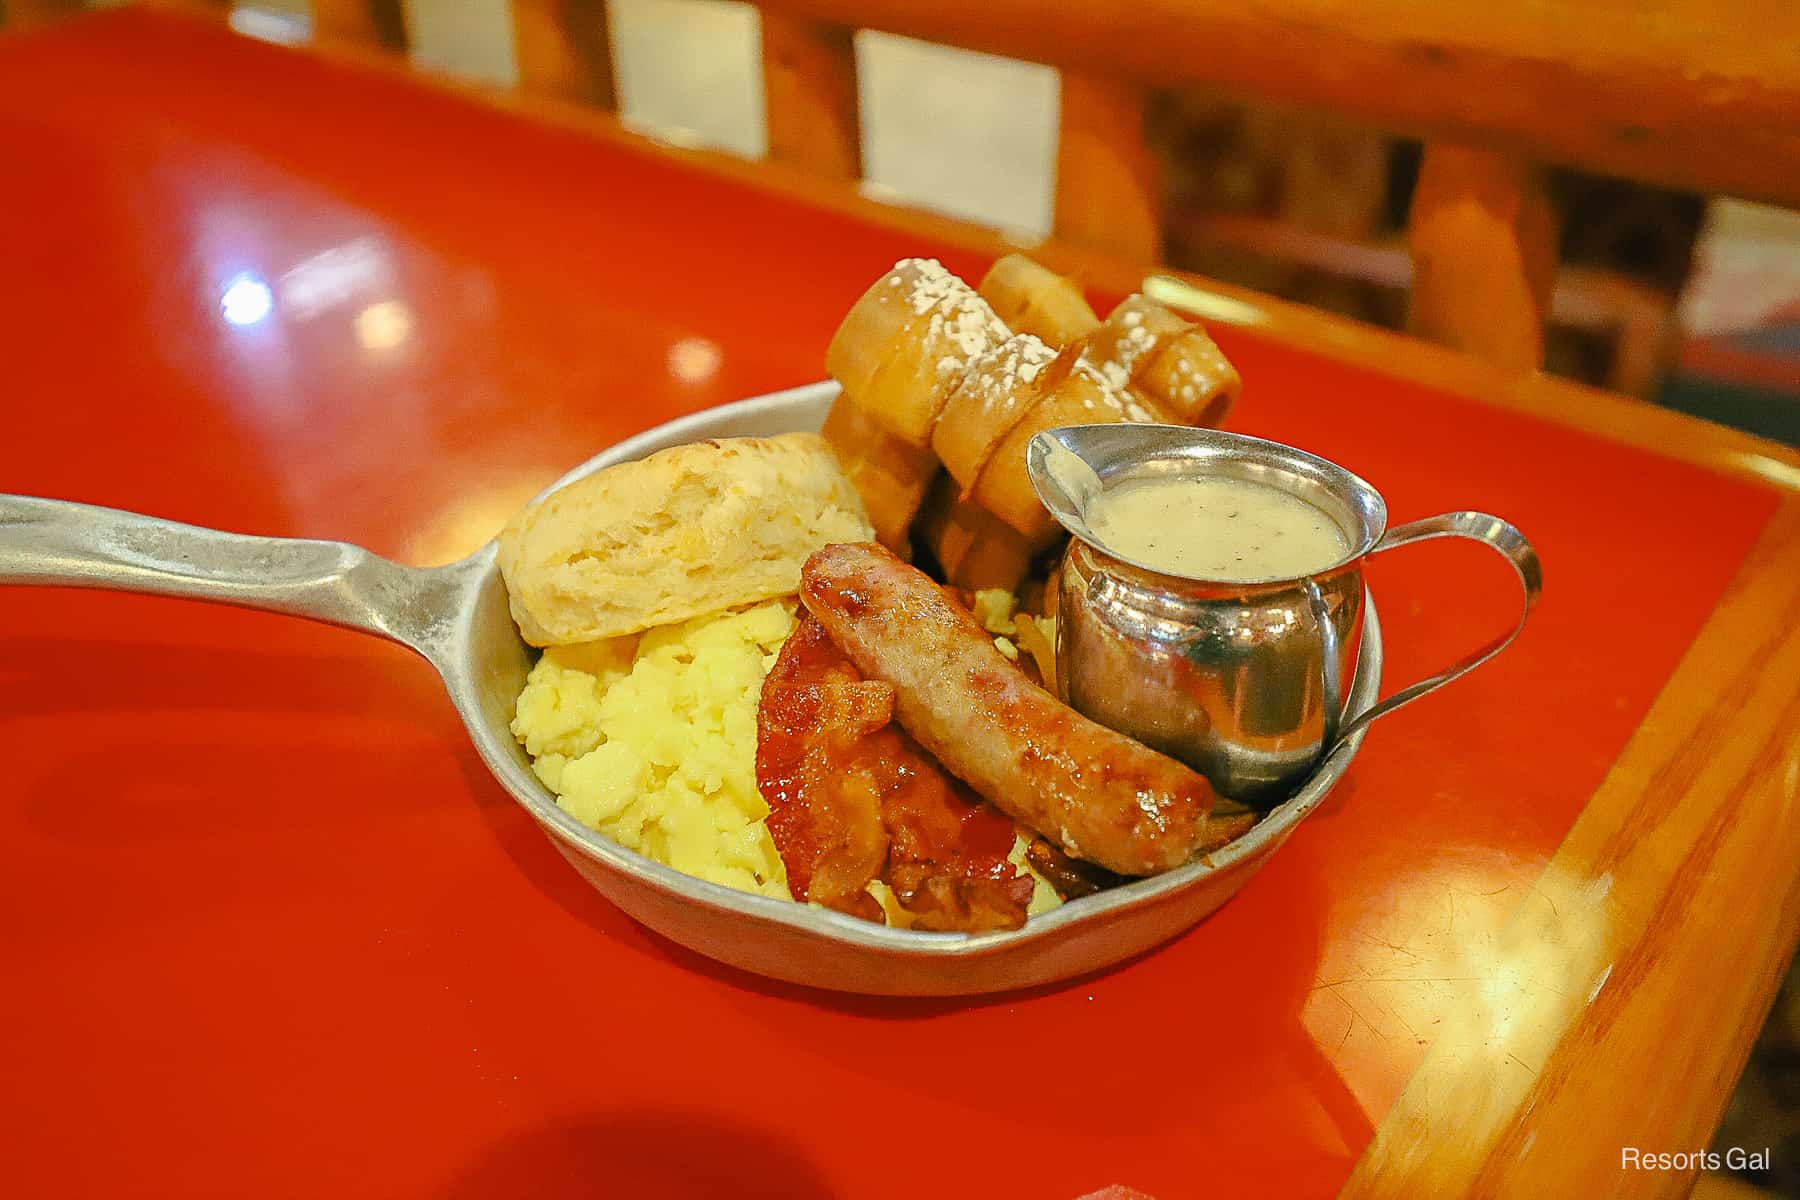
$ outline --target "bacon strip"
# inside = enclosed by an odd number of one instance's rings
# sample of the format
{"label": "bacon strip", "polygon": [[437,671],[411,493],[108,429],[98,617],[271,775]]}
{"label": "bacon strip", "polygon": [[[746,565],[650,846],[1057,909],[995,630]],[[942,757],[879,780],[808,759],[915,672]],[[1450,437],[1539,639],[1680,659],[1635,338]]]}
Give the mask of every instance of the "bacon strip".
{"label": "bacon strip", "polygon": [[886,684],[865,680],[812,617],[804,614],[765,681],[759,709],[757,767],[758,786],[771,808],[768,826],[785,863],[794,896],[880,923],[885,915],[866,887],[871,880],[884,877],[917,929],[973,931],[1020,927],[1032,894],[1032,880],[1006,860],[1013,843],[1013,824],[944,772],[906,733],[891,724],[893,690]]}

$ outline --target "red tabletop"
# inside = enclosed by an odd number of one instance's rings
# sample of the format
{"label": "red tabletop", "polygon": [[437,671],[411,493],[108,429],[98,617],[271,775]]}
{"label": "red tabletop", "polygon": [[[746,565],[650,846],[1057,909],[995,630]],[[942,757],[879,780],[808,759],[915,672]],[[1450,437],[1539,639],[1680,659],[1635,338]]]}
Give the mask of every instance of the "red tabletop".
{"label": "red tabletop", "polygon": [[[1385,490],[1396,520],[1467,506],[1506,514],[1533,537],[1546,564],[1546,597],[1527,634],[1489,668],[1378,725],[1344,785],[1233,903],[1173,944],[1103,975],[1030,994],[944,1002],[851,998],[769,983],[717,966],[639,929],[586,887],[484,771],[423,662],[350,633],[180,601],[0,588],[0,924],[8,967],[0,1005],[0,1133],[13,1195],[1073,1196],[1118,1181],[1162,1196],[1332,1193],[1424,1052],[1445,998],[1470,977],[1464,919],[1527,888],[1631,734],[1774,508],[1770,492],[1613,443],[1302,351],[1242,328],[1217,334],[1249,382],[1234,424],[1338,459]],[[983,260],[667,159],[435,91],[167,18],[116,12],[0,44],[0,263],[0,490],[68,497],[243,531],[345,538],[409,561],[440,561],[475,545],[543,481],[615,440],[683,412],[820,377],[826,340],[858,292],[898,256],[935,253],[973,277]],[[1507,622],[1517,593],[1504,566],[1471,547],[1435,543],[1378,560],[1371,576],[1388,635],[1389,687],[1429,673]]]}

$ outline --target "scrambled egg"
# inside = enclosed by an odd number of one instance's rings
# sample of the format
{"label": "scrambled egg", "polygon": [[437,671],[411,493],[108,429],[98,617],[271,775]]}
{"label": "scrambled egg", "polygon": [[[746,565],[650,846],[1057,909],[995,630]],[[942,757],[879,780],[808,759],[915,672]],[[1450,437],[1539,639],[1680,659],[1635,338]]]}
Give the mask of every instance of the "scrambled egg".
{"label": "scrambled egg", "polygon": [[[1012,592],[999,588],[977,590],[974,594],[974,601],[971,611],[976,619],[989,633],[997,635],[1009,635],[1015,633],[1017,628],[1013,616],[1017,602]],[[1005,640],[997,637],[996,641]]]}
{"label": "scrambled egg", "polygon": [[512,730],[534,759],[534,770],[568,813],[622,845],[701,879],[772,897],[790,899],[785,869],[764,821],[769,811],[755,784],[757,710],[762,681],[794,623],[793,601],[776,599],[742,611],[713,614],[627,638],[545,650],[519,699]]}
{"label": "scrambled egg", "polygon": [[[791,900],[785,868],[764,821],[770,811],[755,782],[757,712],[763,680],[795,623],[795,602],[790,598],[700,617],[635,636],[545,649],[519,698],[511,730],[532,757],[534,771],[567,813],[621,845],[699,878],[753,893]],[[1053,888],[1026,865],[1022,836],[1009,858],[1035,880],[1030,916],[1062,903]],[[985,592],[984,625],[1010,624],[1011,595]],[[897,928],[911,921],[879,879],[869,886]]]}

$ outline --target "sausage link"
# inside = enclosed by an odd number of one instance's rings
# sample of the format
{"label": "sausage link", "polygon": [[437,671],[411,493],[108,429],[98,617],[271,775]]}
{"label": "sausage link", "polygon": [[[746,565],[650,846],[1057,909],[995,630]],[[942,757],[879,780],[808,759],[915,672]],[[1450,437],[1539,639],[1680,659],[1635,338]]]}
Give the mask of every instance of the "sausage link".
{"label": "sausage link", "polygon": [[828,545],[811,556],[802,571],[801,600],[860,671],[894,686],[896,715],[903,726],[951,772],[1000,809],[1063,847],[1070,854],[1129,876],[1170,870],[1244,832],[1255,818],[1243,811],[1214,815],[1215,794],[1204,778],[1178,762],[1089,720],[1034,685],[1005,657],[967,611],[952,603],[932,580],[875,543]]}

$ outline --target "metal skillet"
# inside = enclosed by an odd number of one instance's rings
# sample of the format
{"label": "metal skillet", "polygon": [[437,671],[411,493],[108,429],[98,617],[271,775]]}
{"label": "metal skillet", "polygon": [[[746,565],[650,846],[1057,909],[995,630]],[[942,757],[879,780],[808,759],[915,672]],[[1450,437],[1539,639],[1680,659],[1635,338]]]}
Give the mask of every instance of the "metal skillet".
{"label": "metal skillet", "polygon": [[[913,932],[873,924],[808,905],[750,895],[694,878],[627,850],[569,817],[535,776],[508,726],[535,652],[521,640],[510,616],[492,542],[456,564],[426,569],[405,567],[346,543],[237,535],[66,501],[0,495],[0,584],[101,588],[209,600],[303,617],[381,636],[412,648],[436,668],[482,760],[576,870],[607,898],[645,926],[697,952],[760,975],[828,989],[886,995],[973,995],[1041,985],[1105,968],[1186,931],[1229,899],[1340,781],[1362,741],[1363,729],[1335,745],[1292,796],[1268,813],[1250,832],[1202,861],[1070,903],[1030,921],[1019,931],[975,935]],[[823,382],[755,398],[678,419],[608,449],[566,475],[549,490],[601,468],[694,440],[818,430],[838,388]],[[1343,717],[1347,723],[1375,704],[1382,667],[1381,628],[1371,601]]]}

